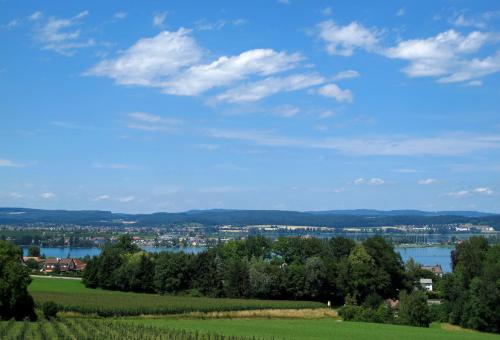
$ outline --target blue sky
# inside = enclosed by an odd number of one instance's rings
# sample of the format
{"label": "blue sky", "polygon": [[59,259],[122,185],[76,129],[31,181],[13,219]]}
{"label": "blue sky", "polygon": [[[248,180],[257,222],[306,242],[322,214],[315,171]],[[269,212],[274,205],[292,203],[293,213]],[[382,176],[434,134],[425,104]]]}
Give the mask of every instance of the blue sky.
{"label": "blue sky", "polygon": [[0,36],[3,43],[0,65],[0,206],[77,209],[104,209],[125,212],[176,211],[217,208],[314,210],[366,208],[385,209],[464,210],[500,211],[500,4],[496,1],[385,1],[383,5],[372,1],[259,1],[84,1],[1,1],[0,6]]}

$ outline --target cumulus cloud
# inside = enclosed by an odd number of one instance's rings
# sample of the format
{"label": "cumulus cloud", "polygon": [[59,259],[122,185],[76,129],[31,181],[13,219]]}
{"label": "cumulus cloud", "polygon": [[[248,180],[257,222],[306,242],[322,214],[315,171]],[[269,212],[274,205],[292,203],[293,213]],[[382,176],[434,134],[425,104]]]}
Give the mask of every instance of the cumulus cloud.
{"label": "cumulus cloud", "polygon": [[179,127],[183,123],[179,119],[167,118],[152,114],[143,112],[134,112],[127,115],[129,119],[127,123],[127,127],[134,129],[148,131],[172,131]]}
{"label": "cumulus cloud", "polygon": [[334,55],[351,56],[357,48],[371,51],[375,49],[379,40],[379,34],[376,30],[367,28],[355,21],[345,26],[339,26],[332,20],[327,20],[318,24],[319,36],[326,44],[327,53]]}
{"label": "cumulus cloud", "polygon": [[236,56],[229,57],[224,56],[209,64],[196,65],[191,67],[170,81],[165,83],[163,92],[171,94],[184,95],[196,95],[215,87],[231,85],[235,81],[244,79],[250,75],[257,75],[266,76],[294,68],[303,58],[300,54],[288,54],[284,52],[279,52],[269,49],[254,49],[242,53]]}
{"label": "cumulus cloud", "polygon": [[157,27],[158,28],[163,28],[165,19],[166,19],[168,12],[159,12],[161,13],[156,13],[153,17],[153,26]]}
{"label": "cumulus cloud", "polygon": [[384,53],[387,57],[395,59],[400,59],[408,61],[409,65],[402,70],[410,77],[436,77],[439,82],[448,83],[466,81],[500,71],[500,52],[490,56],[482,58],[476,58],[470,57],[486,44],[499,39],[495,35],[478,31],[473,31],[465,36],[454,30],[448,30],[430,38],[420,39],[403,40],[393,47],[386,49]]}
{"label": "cumulus cloud", "polygon": [[437,183],[437,180],[432,178],[425,178],[427,179],[422,179],[417,182],[418,184],[423,185],[428,185],[432,184]]}
{"label": "cumulus cloud", "polygon": [[175,32],[164,31],[152,38],[143,38],[138,41],[118,57],[113,59],[103,60],[84,74],[89,75],[108,77],[114,79],[116,83],[124,85],[131,85],[154,86],[161,87],[166,78],[175,74],[183,67],[192,65],[200,60],[202,55],[202,51],[193,38],[189,35],[189,30],[182,28]]}
{"label": "cumulus cloud", "polygon": [[332,83],[333,84],[328,84],[321,87],[317,90],[317,93],[323,96],[327,97],[334,98],[339,102],[345,102],[349,103],[353,101],[354,97],[351,91],[347,89],[345,90],[340,89],[337,85]]}
{"label": "cumulus cloud", "polygon": [[[166,94],[192,96],[199,95],[215,88],[229,86],[252,77],[266,77],[296,68],[304,58],[300,54],[275,51],[271,49],[255,49],[246,51],[234,56],[222,56],[209,63],[199,63],[204,55],[204,51],[191,36],[189,30],[182,28],[175,32],[163,31],[154,37],[141,39],[117,57],[102,61],[89,70],[84,74],[113,78],[117,84],[156,87]],[[311,76],[303,77],[295,75],[281,80],[281,83],[297,81],[305,82],[311,80]],[[297,85],[281,85],[282,91],[301,87]],[[280,83],[280,79],[265,79],[263,85],[275,81]],[[241,89],[235,88],[233,92],[237,92]]]}
{"label": "cumulus cloud", "polygon": [[36,27],[34,33],[35,40],[39,42],[45,50],[51,50],[62,55],[69,56],[74,54],[77,49],[91,46],[95,44],[94,39],[82,39],[80,30],[76,28],[80,23],[83,18],[89,15],[89,11],[83,11],[73,17],[69,18],[62,18],[50,17],[44,21],[41,12],[36,12],[31,15],[30,19],[39,23]]}
{"label": "cumulus cloud", "polygon": [[320,84],[324,82],[324,78],[316,74],[302,73],[304,74],[295,74],[284,77],[269,77],[265,79],[248,83],[226,91],[216,96],[216,100],[232,103],[250,102],[257,101],[268,96],[281,92],[288,92],[311,87]]}

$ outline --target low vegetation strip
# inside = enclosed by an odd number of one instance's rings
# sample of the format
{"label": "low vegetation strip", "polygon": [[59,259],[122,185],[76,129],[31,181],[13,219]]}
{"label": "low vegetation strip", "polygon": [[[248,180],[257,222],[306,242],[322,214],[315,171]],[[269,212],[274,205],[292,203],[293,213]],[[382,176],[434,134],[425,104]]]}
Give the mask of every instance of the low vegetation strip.
{"label": "low vegetation strip", "polygon": [[193,312],[215,312],[268,309],[298,309],[321,308],[325,305],[317,302],[303,301],[263,300],[249,299],[226,299],[199,297],[162,295],[112,291],[86,288],[80,281],[34,278],[29,290],[38,306],[47,301],[54,301],[59,305],[62,311],[89,314],[96,314],[102,316],[130,316],[148,314],[179,314]]}

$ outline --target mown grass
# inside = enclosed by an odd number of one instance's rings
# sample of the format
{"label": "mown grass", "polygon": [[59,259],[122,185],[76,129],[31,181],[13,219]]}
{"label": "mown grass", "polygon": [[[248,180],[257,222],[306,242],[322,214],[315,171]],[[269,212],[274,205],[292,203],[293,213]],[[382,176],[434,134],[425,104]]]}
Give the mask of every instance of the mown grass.
{"label": "mown grass", "polygon": [[80,281],[49,278],[40,278],[36,277],[28,288],[38,305],[46,301],[53,301],[60,305],[62,310],[87,314],[97,314],[101,316],[128,316],[146,314],[177,314],[193,312],[213,312],[264,309],[303,309],[324,307],[322,303],[306,301],[288,301],[245,299],[225,299],[198,297],[160,295],[113,291],[86,288]]}
{"label": "mown grass", "polygon": [[397,339],[414,340],[459,340],[500,339],[498,335],[477,332],[456,328],[451,331],[442,328],[440,324],[434,324],[429,328],[423,328],[369,323],[345,322],[331,318],[314,319],[250,318],[223,319],[211,318],[207,319],[189,318],[180,319],[168,318],[155,319],[147,318],[124,318],[122,322],[134,324],[152,326],[156,328],[179,329],[190,331],[199,331],[200,333],[217,332],[228,335],[281,339],[321,340],[326,339],[387,340]]}

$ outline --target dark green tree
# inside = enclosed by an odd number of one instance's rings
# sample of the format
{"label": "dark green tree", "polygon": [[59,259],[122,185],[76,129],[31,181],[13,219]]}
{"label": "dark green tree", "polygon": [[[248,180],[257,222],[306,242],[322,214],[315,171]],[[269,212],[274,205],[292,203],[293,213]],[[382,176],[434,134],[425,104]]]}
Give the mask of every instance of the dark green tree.
{"label": "dark green tree", "polygon": [[30,245],[28,249],[28,256],[31,257],[40,257],[41,255],[40,251],[40,247],[39,247],[35,245]]}
{"label": "dark green tree", "polygon": [[400,295],[400,304],[399,308],[398,319],[399,323],[406,325],[422,327],[429,327],[431,320],[430,315],[430,311],[427,302],[427,295],[423,291],[415,290],[410,293],[406,293],[406,291],[402,291]]}
{"label": "dark green tree", "polygon": [[22,265],[22,250],[11,243],[6,241],[0,241],[0,319],[7,319],[14,318],[17,320],[28,318],[32,320],[36,320],[36,315],[34,311],[34,303],[32,297],[28,292],[27,288],[31,281],[27,268]]}

